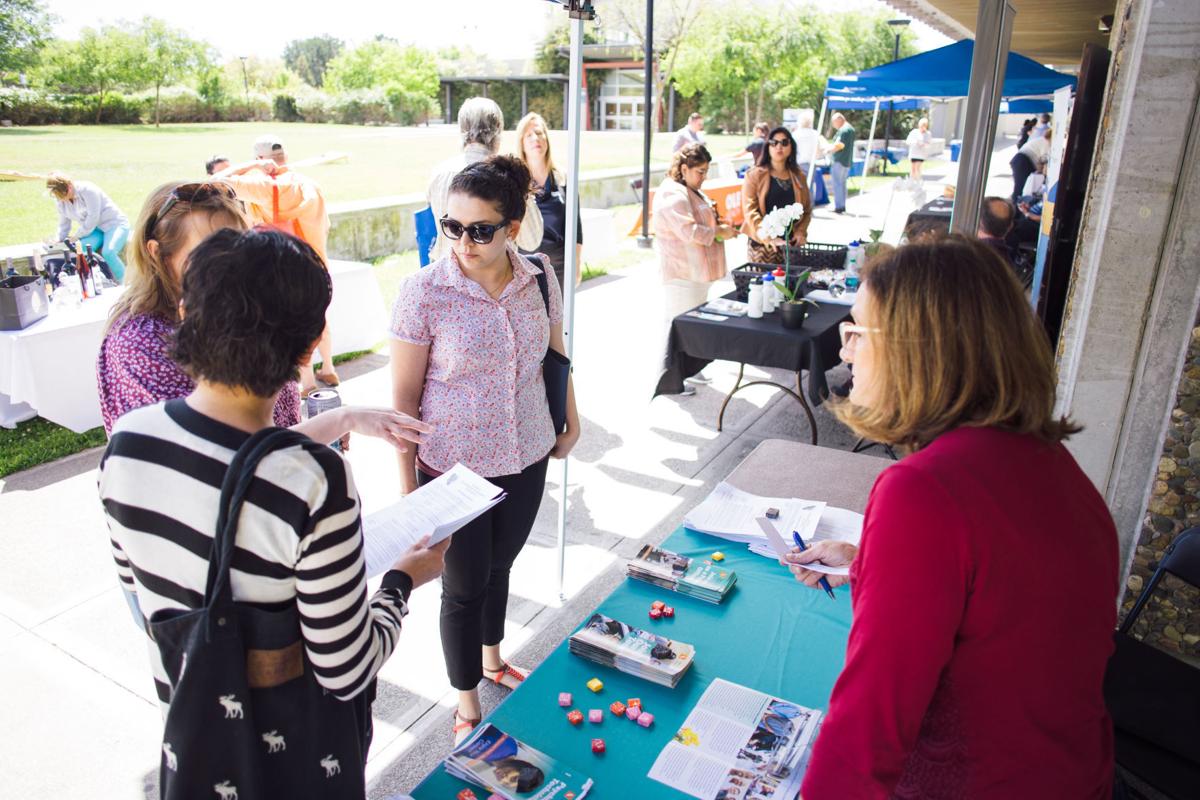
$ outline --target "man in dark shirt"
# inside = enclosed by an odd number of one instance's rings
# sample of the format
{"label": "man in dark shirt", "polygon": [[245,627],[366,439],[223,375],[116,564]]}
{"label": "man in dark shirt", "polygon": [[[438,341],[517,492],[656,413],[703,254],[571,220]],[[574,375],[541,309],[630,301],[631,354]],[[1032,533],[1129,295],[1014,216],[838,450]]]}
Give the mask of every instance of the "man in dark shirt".
{"label": "man in dark shirt", "polygon": [[765,122],[758,122],[754,127],[754,137],[746,146],[745,150],[736,157],[743,155],[748,154],[752,157],[752,163],[757,164],[761,153],[766,144],[766,139],[771,127]]}
{"label": "man in dark shirt", "polygon": [[993,248],[1011,266],[1016,267],[1011,250],[1006,239],[1013,227],[1016,216],[1014,206],[1005,198],[992,196],[984,198],[981,208],[980,219],[976,237],[982,242]]}
{"label": "man in dark shirt", "polygon": [[853,161],[855,130],[841,113],[835,113],[830,120],[836,133],[833,142],[828,150],[831,160],[830,172],[834,190],[834,213],[845,213],[846,207],[847,181]]}

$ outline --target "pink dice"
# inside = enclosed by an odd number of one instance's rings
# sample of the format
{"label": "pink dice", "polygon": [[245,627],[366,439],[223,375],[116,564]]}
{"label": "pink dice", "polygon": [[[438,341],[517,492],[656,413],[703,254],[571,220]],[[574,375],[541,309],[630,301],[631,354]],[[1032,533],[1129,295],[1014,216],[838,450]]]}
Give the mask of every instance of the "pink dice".
{"label": "pink dice", "polygon": [[590,723],[597,724],[602,723],[604,717],[602,709],[591,709],[588,713],[588,719]]}
{"label": "pink dice", "polygon": [[628,706],[625,712],[626,719],[636,721],[642,713],[640,707],[636,706]]}
{"label": "pink dice", "polygon": [[637,724],[645,728],[649,728],[652,724],[654,720],[653,714],[649,713],[641,713],[636,720]]}
{"label": "pink dice", "polygon": [[671,606],[665,606],[662,610],[663,616],[667,618],[673,618],[675,614],[675,609]]}
{"label": "pink dice", "polygon": [[562,707],[569,707],[572,702],[572,697],[571,693],[565,692],[561,692],[558,696],[558,704]]}

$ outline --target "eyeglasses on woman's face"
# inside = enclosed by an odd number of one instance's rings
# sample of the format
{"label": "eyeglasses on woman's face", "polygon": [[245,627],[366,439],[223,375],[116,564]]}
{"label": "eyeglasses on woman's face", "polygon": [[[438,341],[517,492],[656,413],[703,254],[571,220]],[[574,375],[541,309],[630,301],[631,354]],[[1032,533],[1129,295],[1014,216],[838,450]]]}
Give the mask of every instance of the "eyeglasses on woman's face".
{"label": "eyeglasses on woman's face", "polygon": [[490,244],[493,240],[497,231],[507,226],[507,220],[499,223],[476,223],[465,225],[458,221],[448,217],[442,217],[440,221],[441,230],[450,240],[459,241],[465,233],[474,243],[483,245]]}
{"label": "eyeglasses on woman's face", "polygon": [[870,333],[880,333],[881,329],[859,325],[851,322],[841,322],[838,327],[842,349],[853,349],[857,347],[860,337]]}
{"label": "eyeglasses on woman's face", "polygon": [[769,145],[773,147],[782,148],[790,146],[791,143],[789,139],[784,138],[780,139],[773,138],[769,140]]}

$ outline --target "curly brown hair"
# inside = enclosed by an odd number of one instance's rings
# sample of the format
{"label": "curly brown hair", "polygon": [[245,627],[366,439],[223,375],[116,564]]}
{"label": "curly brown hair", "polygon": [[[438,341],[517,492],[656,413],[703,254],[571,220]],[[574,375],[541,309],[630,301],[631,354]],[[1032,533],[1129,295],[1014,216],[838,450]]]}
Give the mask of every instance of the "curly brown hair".
{"label": "curly brown hair", "polygon": [[684,146],[674,154],[666,173],[668,177],[682,184],[684,180],[682,174],[682,167],[694,168],[712,162],[712,156],[702,143],[692,143]]}

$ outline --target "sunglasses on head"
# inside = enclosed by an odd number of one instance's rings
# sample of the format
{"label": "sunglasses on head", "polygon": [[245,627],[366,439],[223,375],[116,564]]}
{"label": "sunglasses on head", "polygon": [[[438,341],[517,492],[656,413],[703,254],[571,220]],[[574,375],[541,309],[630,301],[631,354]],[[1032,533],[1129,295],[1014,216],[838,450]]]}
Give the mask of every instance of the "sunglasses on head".
{"label": "sunglasses on head", "polygon": [[476,223],[469,225],[464,225],[456,220],[444,216],[440,221],[441,230],[450,240],[459,241],[465,232],[474,243],[484,245],[492,242],[497,231],[503,228],[508,224],[507,220],[496,224]]}
{"label": "sunglasses on head", "polygon": [[173,190],[167,199],[155,214],[148,218],[145,230],[145,239],[151,239],[156,226],[179,202],[185,202],[191,204],[221,197],[231,200],[236,200],[236,193],[230,185],[220,182],[207,182],[187,184],[182,185]]}
{"label": "sunglasses on head", "polygon": [[790,145],[790,140],[786,139],[769,139],[769,145],[777,147],[782,147]]}

